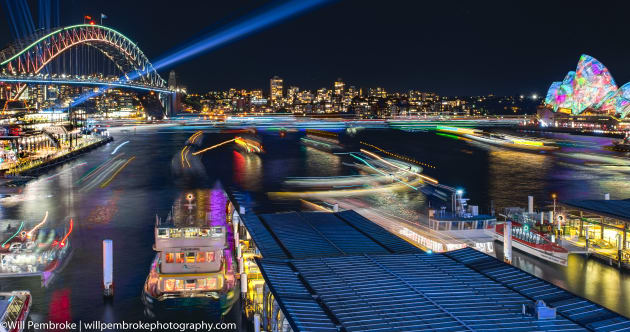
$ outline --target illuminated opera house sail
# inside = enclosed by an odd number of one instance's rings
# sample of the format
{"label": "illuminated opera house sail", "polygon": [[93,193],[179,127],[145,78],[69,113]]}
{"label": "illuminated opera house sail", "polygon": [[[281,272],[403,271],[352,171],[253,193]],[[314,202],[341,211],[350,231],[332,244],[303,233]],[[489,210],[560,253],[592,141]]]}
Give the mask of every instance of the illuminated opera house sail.
{"label": "illuminated opera house sail", "polygon": [[584,54],[580,57],[576,71],[570,71],[565,77],[563,81],[552,83],[546,95],[545,105],[555,111],[574,115],[583,114],[614,115],[620,118],[625,118],[630,111],[630,82],[618,88],[611,74],[603,64],[593,57]]}

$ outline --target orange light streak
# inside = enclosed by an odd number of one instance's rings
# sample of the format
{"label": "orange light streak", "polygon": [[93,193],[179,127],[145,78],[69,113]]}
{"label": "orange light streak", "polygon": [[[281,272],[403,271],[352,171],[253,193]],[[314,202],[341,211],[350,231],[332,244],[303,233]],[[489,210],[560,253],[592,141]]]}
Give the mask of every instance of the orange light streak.
{"label": "orange light streak", "polygon": [[107,180],[99,187],[104,188],[109,185],[110,182],[136,157],[134,156],[128,160]]}
{"label": "orange light streak", "polygon": [[402,168],[399,166],[391,163],[385,160],[379,156],[364,149],[360,149],[360,151],[380,160],[381,161],[389,165],[418,176],[425,180],[434,184],[438,184],[437,180],[422,174],[415,172]]}
{"label": "orange light streak", "polygon": [[68,238],[71,233],[72,233],[73,229],[73,219],[70,219],[70,224],[68,232],[64,237],[60,243],[61,248],[62,247],[65,246],[65,242]]}
{"label": "orange light streak", "polygon": [[234,139],[228,140],[215,145],[209,147],[199,151],[192,153],[193,156],[195,156],[210,150],[215,148],[226,144],[232,142],[236,140],[236,138]]}
{"label": "orange light streak", "polygon": [[42,226],[47,220],[48,215],[48,211],[46,211],[45,215],[42,221],[38,224],[26,234],[30,238],[35,230],[36,230]]}

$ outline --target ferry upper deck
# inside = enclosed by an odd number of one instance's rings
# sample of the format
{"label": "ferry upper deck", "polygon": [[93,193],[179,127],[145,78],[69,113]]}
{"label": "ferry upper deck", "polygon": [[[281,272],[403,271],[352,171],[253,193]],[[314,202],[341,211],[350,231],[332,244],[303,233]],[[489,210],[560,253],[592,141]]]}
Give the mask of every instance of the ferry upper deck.
{"label": "ferry upper deck", "polygon": [[230,230],[231,214],[227,211],[233,211],[233,207],[222,189],[214,189],[212,190],[197,190],[186,192],[176,199],[168,216],[163,220],[156,216],[155,237],[155,249],[160,251],[166,248],[189,246],[214,247],[221,248],[231,241]]}

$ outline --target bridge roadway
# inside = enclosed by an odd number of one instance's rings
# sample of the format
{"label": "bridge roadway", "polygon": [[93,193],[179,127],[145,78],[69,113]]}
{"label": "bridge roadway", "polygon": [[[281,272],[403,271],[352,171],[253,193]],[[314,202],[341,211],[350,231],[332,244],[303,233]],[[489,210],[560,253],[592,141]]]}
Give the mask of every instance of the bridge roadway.
{"label": "bridge roadway", "polygon": [[133,81],[114,81],[78,78],[66,77],[53,77],[31,76],[14,76],[0,75],[0,82],[5,83],[22,83],[35,84],[58,85],[62,85],[67,84],[71,85],[94,86],[98,86],[114,88],[124,88],[137,90],[152,91],[163,93],[174,93],[176,92],[167,88],[143,84]]}

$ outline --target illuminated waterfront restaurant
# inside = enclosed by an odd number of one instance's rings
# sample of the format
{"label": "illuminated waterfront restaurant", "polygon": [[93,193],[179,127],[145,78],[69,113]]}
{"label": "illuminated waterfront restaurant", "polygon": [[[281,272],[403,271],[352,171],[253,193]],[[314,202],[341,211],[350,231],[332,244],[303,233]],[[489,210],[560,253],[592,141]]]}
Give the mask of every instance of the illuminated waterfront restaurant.
{"label": "illuminated waterfront restaurant", "polygon": [[630,86],[630,82],[618,88],[611,74],[603,64],[593,57],[584,54],[580,58],[576,70],[568,72],[563,80],[552,83],[547,93],[544,103],[545,107],[538,110],[538,121],[544,126],[575,128],[584,128],[608,131],[617,131],[630,128]]}
{"label": "illuminated waterfront restaurant", "polygon": [[474,330],[483,331],[614,331],[630,329],[630,320],[598,305],[474,249],[466,248],[442,254],[424,252],[351,210],[336,213],[316,212],[297,212],[257,215],[250,213],[242,205],[235,211],[240,211],[233,219],[237,224],[240,243],[238,250],[245,264],[241,277],[245,312],[248,319],[266,331],[410,331],[431,330],[454,331]]}
{"label": "illuminated waterfront restaurant", "polygon": [[563,231],[566,238],[583,247],[588,246],[592,255],[618,265],[619,252],[622,256],[621,265],[630,269],[630,239],[628,232],[630,221],[630,199],[622,200],[608,200],[574,200],[562,201],[558,204],[564,208],[564,213],[557,216],[564,224]]}

